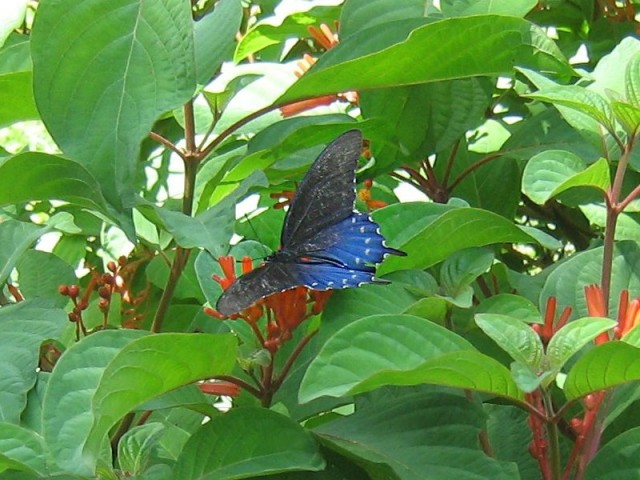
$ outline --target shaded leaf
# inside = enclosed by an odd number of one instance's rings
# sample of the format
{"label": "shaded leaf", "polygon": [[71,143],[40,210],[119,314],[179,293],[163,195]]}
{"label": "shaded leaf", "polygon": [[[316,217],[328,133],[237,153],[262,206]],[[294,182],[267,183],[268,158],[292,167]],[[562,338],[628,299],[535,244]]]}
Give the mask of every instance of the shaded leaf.
{"label": "shaded leaf", "polygon": [[94,466],[86,463],[82,451],[93,421],[92,400],[105,368],[121,349],[130,342],[146,334],[146,332],[133,330],[103,330],[95,333],[83,339],[66,350],[57,363],[50,378],[43,402],[43,435],[56,462],[63,470],[81,475],[92,475]]}
{"label": "shaded leaf", "polygon": [[35,432],[18,425],[7,423],[0,423],[0,472],[6,469],[11,469],[20,470],[41,476],[44,476],[47,472],[46,464],[47,454],[46,448],[42,437]]}
{"label": "shaded leaf", "polygon": [[514,466],[507,463],[498,462],[484,455],[478,446],[477,439],[484,422],[484,415],[479,406],[463,398],[450,395],[436,395],[414,394],[384,402],[377,402],[359,409],[352,415],[334,420],[313,430],[323,444],[358,463],[368,472],[371,478],[389,478],[416,480],[454,478],[467,479],[487,478],[506,479],[517,478]]}
{"label": "shaded leaf", "polygon": [[88,461],[95,462],[104,437],[108,431],[122,416],[142,403],[158,395],[190,383],[218,375],[229,374],[235,362],[237,341],[233,335],[227,334],[216,335],[210,334],[175,334],[169,333],[143,337],[133,341],[123,348],[109,363],[102,376],[92,401],[94,420],[84,451]]}
{"label": "shaded leaf", "polygon": [[19,423],[22,412],[26,406],[27,394],[35,384],[36,380],[40,354],[40,347],[43,341],[52,338],[58,338],[68,324],[68,319],[66,313],[60,309],[40,307],[34,302],[26,301],[0,308],[0,363],[4,366],[0,371],[0,421],[12,423]]}
{"label": "shaded leaf", "polygon": [[316,442],[299,424],[280,414],[265,408],[248,407],[234,409],[202,426],[186,443],[178,460],[174,472],[175,478],[190,480],[212,478],[223,480],[240,479],[289,471],[302,470],[318,471],[324,467],[324,461],[320,455]]}

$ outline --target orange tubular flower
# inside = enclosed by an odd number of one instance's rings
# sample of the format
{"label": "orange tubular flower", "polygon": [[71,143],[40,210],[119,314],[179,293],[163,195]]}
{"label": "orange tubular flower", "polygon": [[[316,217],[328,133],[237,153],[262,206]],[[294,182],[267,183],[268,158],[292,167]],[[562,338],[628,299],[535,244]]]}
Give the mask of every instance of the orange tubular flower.
{"label": "orange tubular flower", "polygon": [[[599,317],[607,317],[608,313],[605,308],[604,294],[600,286],[595,284],[593,285],[589,285],[584,288],[587,305],[587,309],[590,316]],[[606,342],[610,340],[608,332],[603,332],[595,338],[595,344],[598,345]]]}
{"label": "orange tubular flower", "polygon": [[547,299],[547,303],[545,311],[544,325],[535,324],[531,326],[534,330],[538,334],[545,345],[548,344],[553,335],[566,324],[572,312],[571,307],[565,307],[559,317],[557,321],[555,321],[556,316],[557,302],[557,298],[552,296]]}
{"label": "orange tubular flower", "polygon": [[372,197],[371,190],[374,182],[370,179],[364,180],[364,187],[358,191],[358,198],[366,204],[368,210],[370,211],[387,206],[387,203],[383,201],[373,199]]}

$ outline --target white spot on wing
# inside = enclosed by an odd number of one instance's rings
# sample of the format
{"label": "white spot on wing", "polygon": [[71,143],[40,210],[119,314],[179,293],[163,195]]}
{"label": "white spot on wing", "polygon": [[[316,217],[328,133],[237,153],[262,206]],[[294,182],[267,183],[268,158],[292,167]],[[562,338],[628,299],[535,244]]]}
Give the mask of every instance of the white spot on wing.
{"label": "white spot on wing", "polygon": [[365,244],[369,244],[372,240],[372,238],[371,237],[367,237],[364,242]]}

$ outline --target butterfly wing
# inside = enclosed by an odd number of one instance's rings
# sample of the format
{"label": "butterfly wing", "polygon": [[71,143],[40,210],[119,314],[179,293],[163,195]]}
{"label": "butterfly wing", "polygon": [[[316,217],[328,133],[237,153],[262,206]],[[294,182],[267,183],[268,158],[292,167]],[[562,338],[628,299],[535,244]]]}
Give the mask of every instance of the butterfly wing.
{"label": "butterfly wing", "polygon": [[225,290],[216,303],[216,310],[223,315],[227,316],[244,310],[260,299],[272,294],[293,288],[302,284],[297,275],[296,269],[289,268],[291,264],[276,262],[269,262],[262,266],[257,268],[238,278],[230,287]]}
{"label": "butterfly wing", "polygon": [[315,262],[327,262],[343,268],[371,272],[375,271],[374,265],[381,262],[387,254],[405,255],[404,252],[388,247],[384,243],[384,237],[380,234],[378,225],[366,214],[353,212],[349,217],[318,232],[314,237],[287,250],[292,255],[299,258],[309,258]]}
{"label": "butterfly wing", "polygon": [[360,131],[352,130],[345,133],[328,145],[314,162],[300,183],[286,215],[281,237],[282,248],[286,249],[313,237],[326,227],[339,222],[352,214],[355,201],[355,171],[362,147],[362,137]]}

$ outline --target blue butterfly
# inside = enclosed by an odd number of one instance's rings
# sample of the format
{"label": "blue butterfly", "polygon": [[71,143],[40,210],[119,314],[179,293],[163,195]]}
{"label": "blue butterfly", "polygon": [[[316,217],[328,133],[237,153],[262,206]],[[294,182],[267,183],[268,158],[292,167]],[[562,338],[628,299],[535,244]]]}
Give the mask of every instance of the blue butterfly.
{"label": "blue butterfly", "polygon": [[238,278],[219,298],[216,308],[222,315],[229,315],[243,310],[264,297],[299,286],[320,290],[357,287],[366,283],[389,283],[375,278],[375,264],[381,262],[386,254],[405,255],[402,251],[387,247],[377,225],[368,215],[354,211],[355,195],[355,172],[362,148],[362,137],[360,131],[352,130],[343,134],[326,147],[310,168],[300,184],[287,212],[281,235],[281,249],[266,258],[264,265]]}

